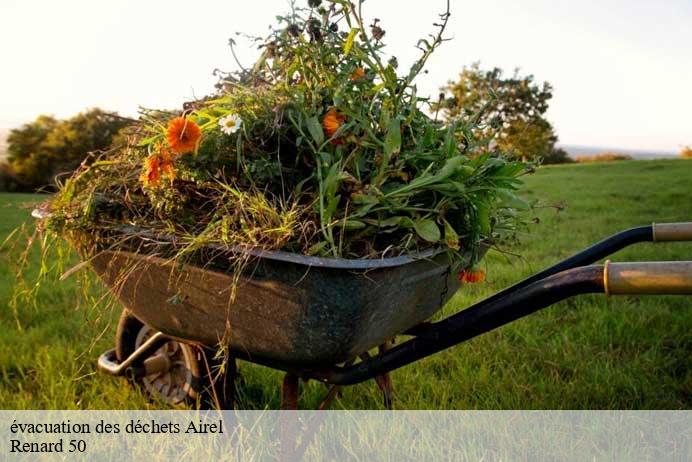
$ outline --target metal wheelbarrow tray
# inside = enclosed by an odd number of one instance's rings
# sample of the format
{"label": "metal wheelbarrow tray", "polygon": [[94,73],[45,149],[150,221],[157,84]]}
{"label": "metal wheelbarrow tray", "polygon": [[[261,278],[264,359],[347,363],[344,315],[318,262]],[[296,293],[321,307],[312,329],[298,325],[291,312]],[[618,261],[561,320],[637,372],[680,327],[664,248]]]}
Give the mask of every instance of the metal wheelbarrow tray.
{"label": "metal wheelbarrow tray", "polygon": [[419,255],[373,260],[349,260],[309,257],[281,252],[253,252],[239,280],[235,281],[230,268],[223,269],[222,256],[216,256],[212,269],[189,265],[181,266],[159,257],[123,251],[103,251],[91,260],[93,269],[120,299],[125,307],[143,322],[172,337],[211,346],[223,343],[233,350],[258,360],[280,361],[303,367],[313,367],[331,365],[354,358],[429,318],[444,305],[460,286],[451,271],[447,257],[429,251]]}

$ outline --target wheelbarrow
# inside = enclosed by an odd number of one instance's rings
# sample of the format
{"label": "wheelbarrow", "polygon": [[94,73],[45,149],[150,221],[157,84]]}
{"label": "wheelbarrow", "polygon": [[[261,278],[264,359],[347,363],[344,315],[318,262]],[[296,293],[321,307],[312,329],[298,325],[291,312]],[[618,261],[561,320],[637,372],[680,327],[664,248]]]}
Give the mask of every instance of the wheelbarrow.
{"label": "wheelbarrow", "polygon": [[[327,407],[341,387],[375,379],[383,393],[385,406],[390,408],[392,397],[391,371],[461,343],[568,298],[582,294],[692,294],[692,262],[594,263],[628,246],[642,242],[692,241],[692,222],[643,226],[620,232],[472,306],[437,322],[427,322],[461,286],[446,257],[431,250],[417,254],[373,260],[355,260],[313,257],[278,251],[207,248],[198,263],[179,265],[164,256],[174,238],[163,236],[149,237],[144,229],[122,228],[123,244],[117,249],[104,249],[90,259],[91,267],[125,306],[116,333],[116,348],[101,355],[97,363],[101,370],[114,375],[125,375],[141,383],[149,394],[173,403],[198,399],[202,393],[213,392],[216,407],[233,408],[237,359],[284,371],[281,408],[297,408],[300,380],[318,380],[329,386],[320,407]],[[230,265],[241,251],[249,261],[237,279]],[[214,359],[219,348],[225,353],[220,373]]]}

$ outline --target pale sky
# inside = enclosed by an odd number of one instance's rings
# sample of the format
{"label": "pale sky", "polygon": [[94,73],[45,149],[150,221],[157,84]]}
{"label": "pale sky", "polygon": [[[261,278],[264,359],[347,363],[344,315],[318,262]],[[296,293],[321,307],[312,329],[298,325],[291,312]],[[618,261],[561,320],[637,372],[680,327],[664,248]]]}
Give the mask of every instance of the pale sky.
{"label": "pale sky", "polygon": [[[552,83],[555,89],[549,115],[563,144],[668,151],[678,151],[681,145],[692,144],[692,0],[572,0],[452,0],[452,15],[448,35],[455,37],[431,58],[428,74],[418,80],[420,94],[437,95],[439,86],[457,75],[463,66],[479,60],[484,67],[498,66],[509,72],[516,67]],[[197,96],[204,96],[214,88],[213,68],[236,69],[226,42],[237,31],[263,36],[275,15],[288,11],[288,0],[116,0],[0,0],[0,127],[13,127],[46,112],[63,118],[94,106],[134,116],[138,107],[173,108]],[[390,52],[399,58],[402,71],[418,52],[414,47],[419,37],[424,37],[444,6],[444,0],[368,0],[365,7],[367,16],[381,18]],[[249,47],[241,54],[249,66],[257,52]]]}

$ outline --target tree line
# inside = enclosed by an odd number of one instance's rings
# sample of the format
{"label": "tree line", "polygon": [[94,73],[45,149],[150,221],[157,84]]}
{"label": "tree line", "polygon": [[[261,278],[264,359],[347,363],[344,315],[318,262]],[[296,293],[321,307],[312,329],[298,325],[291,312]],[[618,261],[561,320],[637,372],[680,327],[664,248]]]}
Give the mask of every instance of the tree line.
{"label": "tree line", "polygon": [[[477,63],[463,69],[457,79],[449,82],[442,88],[438,99],[431,107],[436,116],[450,122],[460,117],[476,117],[480,123],[476,135],[488,141],[489,146],[495,146],[512,157],[544,163],[558,163],[573,162],[566,152],[556,146],[558,138],[552,125],[546,117],[553,88],[548,82],[537,83],[532,75],[520,75],[519,70],[507,76],[498,68],[484,70]],[[82,163],[96,157],[89,155],[98,153],[125,142],[122,130],[135,121],[101,109],[92,109],[62,121],[51,116],[41,115],[35,120],[11,131],[7,140],[7,162],[0,164],[0,191],[51,191],[61,175],[69,174]]]}
{"label": "tree line", "polygon": [[59,176],[70,173],[80,165],[89,155],[109,148],[116,141],[121,130],[134,121],[103,109],[92,109],[62,121],[51,116],[42,115],[32,122],[10,131],[7,140],[7,162],[0,165],[0,190],[11,191],[31,191],[50,190]]}

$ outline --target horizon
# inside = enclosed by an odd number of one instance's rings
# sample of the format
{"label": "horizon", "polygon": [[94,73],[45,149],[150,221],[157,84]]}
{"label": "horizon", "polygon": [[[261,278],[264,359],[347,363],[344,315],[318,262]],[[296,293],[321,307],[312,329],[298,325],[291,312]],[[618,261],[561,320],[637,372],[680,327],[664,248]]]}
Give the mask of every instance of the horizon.
{"label": "horizon", "polygon": [[[619,154],[629,154],[636,160],[647,160],[661,158],[677,157],[680,153],[676,151],[650,150],[634,149],[625,149],[613,146],[601,146],[579,145],[557,143],[556,147],[564,149],[572,159],[581,156],[589,157],[599,154],[611,152]],[[10,127],[0,127],[0,160],[5,159],[6,155],[5,151],[6,147],[6,137],[12,128]]]}
{"label": "horizon", "polygon": [[[420,94],[430,96],[467,66],[478,60],[484,68],[498,66],[510,75],[514,67],[554,86],[554,95],[546,118],[552,122],[560,139],[559,145],[673,153],[692,143],[692,129],[685,113],[692,104],[688,81],[692,78],[692,56],[685,45],[692,42],[692,6],[680,0],[672,0],[663,5],[644,2],[592,1],[576,5],[563,1],[533,0],[517,5],[506,0],[473,5],[454,0],[449,35],[455,39],[444,44],[428,63],[429,74],[418,80]],[[63,119],[95,106],[131,117],[139,107],[180,108],[183,102],[211,93],[214,84],[213,69],[236,70],[227,42],[236,30],[262,36],[276,15],[288,11],[286,0],[271,0],[237,9],[230,1],[209,1],[209,16],[183,7],[183,2],[155,0],[143,4],[130,0],[109,4],[95,4],[80,0],[57,3],[40,0],[9,0],[0,5],[0,40],[6,44],[22,40],[3,54],[6,71],[0,79],[0,128],[13,128],[48,113]],[[399,58],[401,74],[418,54],[414,46],[418,38],[426,35],[445,2],[440,0],[421,8],[415,4],[381,0],[364,6],[368,18],[379,17],[386,31],[387,49]],[[251,64],[257,52],[240,40],[237,49],[242,63]]]}

